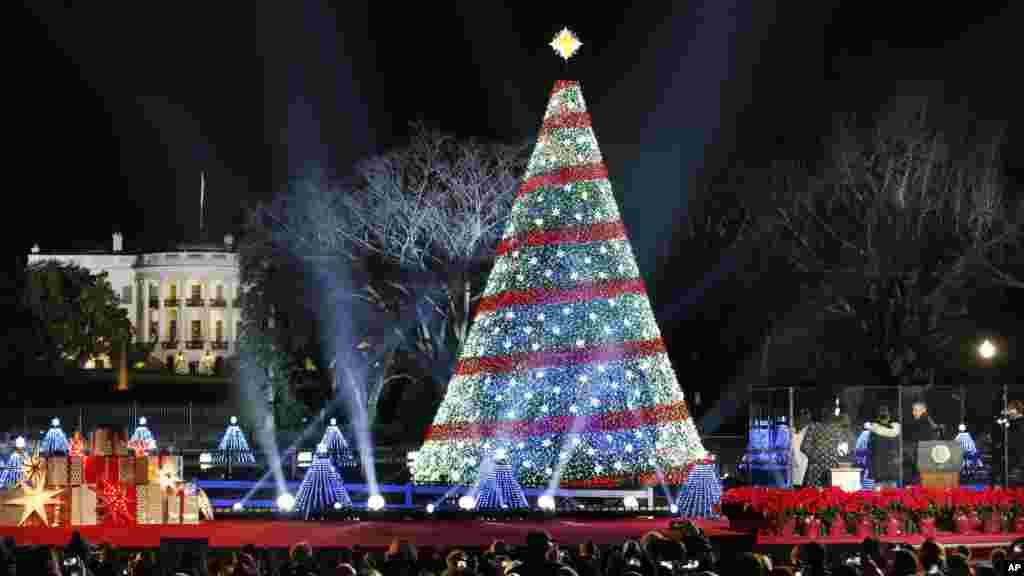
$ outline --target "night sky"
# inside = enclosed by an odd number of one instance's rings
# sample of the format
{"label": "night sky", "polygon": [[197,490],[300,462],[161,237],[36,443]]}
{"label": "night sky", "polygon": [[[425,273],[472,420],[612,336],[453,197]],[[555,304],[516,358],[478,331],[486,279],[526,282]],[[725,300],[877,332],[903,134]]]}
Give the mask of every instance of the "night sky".
{"label": "night sky", "polygon": [[[688,189],[699,176],[720,171],[738,156],[751,162],[813,154],[831,129],[831,114],[838,109],[873,113],[891,96],[924,92],[942,101],[967,101],[980,116],[1009,121],[1006,167],[1018,184],[1022,179],[1019,69],[1021,10],[983,13],[969,5],[941,15],[937,4],[915,12],[860,2],[775,3],[766,1],[638,2],[646,7],[558,10],[550,3],[514,9],[479,1],[362,6],[296,0],[291,2],[174,4],[85,2],[81,3],[32,2],[21,25],[22,40],[9,76],[21,79],[7,86],[17,102],[11,110],[20,138],[15,169],[26,184],[17,194],[37,223],[14,242],[23,253],[37,240],[45,249],[108,247],[112,230],[122,230],[127,250],[197,237],[200,171],[207,172],[207,226],[212,239],[237,229],[245,204],[270,198],[292,178],[314,168],[342,176],[355,159],[402,143],[414,118],[461,135],[516,141],[536,135],[551,86],[560,77],[580,81],[635,250],[659,310],[672,309],[691,287],[671,285],[662,271],[687,264],[673,241],[687,209]],[[563,25],[575,30],[585,45],[566,67],[547,44]]]}

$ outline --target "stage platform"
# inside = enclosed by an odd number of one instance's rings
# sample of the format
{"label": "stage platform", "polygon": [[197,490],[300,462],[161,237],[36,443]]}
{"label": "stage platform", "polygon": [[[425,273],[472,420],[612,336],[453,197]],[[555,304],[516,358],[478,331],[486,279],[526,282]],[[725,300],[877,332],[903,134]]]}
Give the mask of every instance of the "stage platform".
{"label": "stage platform", "polygon": [[[239,548],[247,544],[268,548],[286,548],[303,539],[319,549],[358,545],[369,548],[386,548],[394,538],[407,539],[419,546],[448,547],[454,546],[487,547],[495,539],[502,539],[513,545],[523,545],[528,530],[539,529],[547,530],[555,540],[567,544],[577,544],[591,539],[598,545],[620,544],[627,539],[638,539],[650,530],[668,530],[672,518],[647,518],[579,521],[567,517],[548,520],[515,520],[505,521],[461,520],[305,522],[288,520],[219,520],[196,525],[111,527],[89,526],[78,528],[85,538],[94,543],[109,542],[120,548],[135,549],[159,547],[161,538],[191,538],[208,539],[210,548]],[[63,545],[67,543],[73,530],[69,528],[34,528],[0,527],[0,537],[13,536],[20,545],[36,544]],[[698,520],[712,540],[751,539],[751,535],[728,529],[727,522]]]}

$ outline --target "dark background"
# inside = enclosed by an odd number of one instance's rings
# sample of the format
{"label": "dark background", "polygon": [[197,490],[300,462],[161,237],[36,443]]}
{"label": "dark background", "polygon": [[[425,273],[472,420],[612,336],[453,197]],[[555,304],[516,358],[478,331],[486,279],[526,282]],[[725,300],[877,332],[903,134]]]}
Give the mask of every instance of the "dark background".
{"label": "dark background", "polygon": [[[300,1],[264,5],[91,3],[31,2],[18,25],[20,39],[7,74],[16,156],[8,170],[20,184],[8,193],[29,223],[13,225],[14,282],[34,241],[47,250],[109,247],[111,231],[122,231],[126,250],[160,246],[198,236],[200,170],[208,174],[206,224],[211,240],[238,229],[244,208],[285,188],[289,179],[316,169],[343,176],[355,159],[404,143],[410,120],[419,119],[460,135],[515,141],[535,136],[551,86],[559,77],[580,81],[638,259],[674,358],[684,357],[694,287],[675,282],[672,273],[691,259],[677,244],[694,183],[737,162],[766,163],[775,158],[814,158],[831,132],[834,111],[877,112],[893,96],[926,94],[939,102],[966,102],[979,117],[1008,121],[1003,161],[1014,191],[1022,180],[1019,69],[1021,9],[987,10],[974,2],[944,13],[937,5],[902,9],[900,3],[829,2],[793,3],[741,0],[703,2],[654,2],[636,8],[559,10],[550,4],[511,9],[486,1],[396,6]],[[546,44],[562,26],[570,26],[583,41],[582,50],[565,66]],[[713,379],[681,374],[684,387],[716,385]],[[713,292],[720,270],[706,270],[702,291]]]}

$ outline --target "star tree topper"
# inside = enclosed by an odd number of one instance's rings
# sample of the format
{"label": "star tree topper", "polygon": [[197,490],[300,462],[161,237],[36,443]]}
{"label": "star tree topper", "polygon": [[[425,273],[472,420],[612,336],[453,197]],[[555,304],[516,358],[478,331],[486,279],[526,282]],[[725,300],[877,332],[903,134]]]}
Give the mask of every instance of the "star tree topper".
{"label": "star tree topper", "polygon": [[555,37],[549,45],[566,61],[576,53],[582,44],[572,31],[567,28],[563,28]]}

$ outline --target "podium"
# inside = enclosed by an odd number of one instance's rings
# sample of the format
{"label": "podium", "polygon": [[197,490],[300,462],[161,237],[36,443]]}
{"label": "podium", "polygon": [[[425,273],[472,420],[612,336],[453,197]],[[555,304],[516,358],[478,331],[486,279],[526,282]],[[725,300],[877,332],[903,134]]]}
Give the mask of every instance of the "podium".
{"label": "podium", "polygon": [[935,488],[955,488],[959,486],[959,479],[962,463],[962,449],[957,441],[928,441],[918,443],[917,456],[917,461],[922,487]]}
{"label": "podium", "polygon": [[862,468],[847,466],[841,466],[830,469],[831,475],[831,485],[839,488],[846,492],[856,492],[861,490],[861,476]]}

